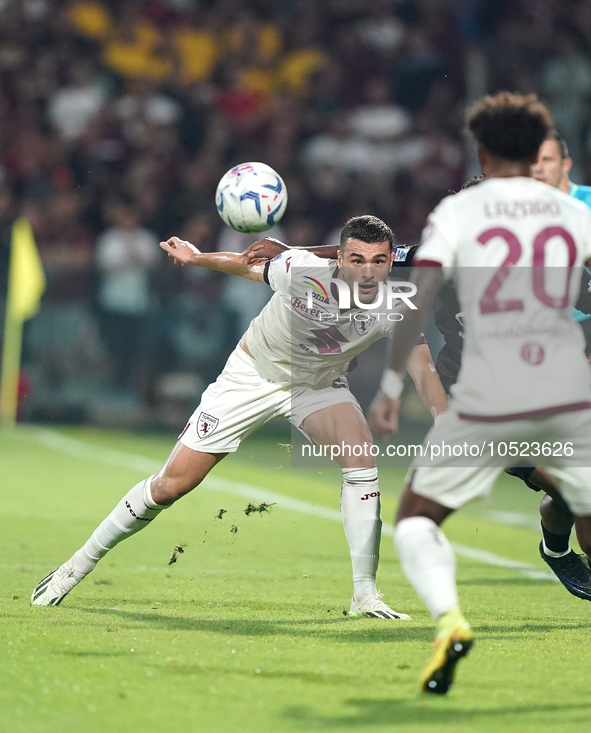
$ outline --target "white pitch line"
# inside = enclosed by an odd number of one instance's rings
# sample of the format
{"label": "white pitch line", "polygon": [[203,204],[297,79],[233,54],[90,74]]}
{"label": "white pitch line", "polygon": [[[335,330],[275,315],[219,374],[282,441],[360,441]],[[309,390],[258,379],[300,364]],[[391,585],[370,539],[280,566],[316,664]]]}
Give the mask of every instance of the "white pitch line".
{"label": "white pitch line", "polygon": [[[146,457],[89,444],[83,441],[63,435],[54,430],[34,427],[21,428],[13,435],[31,438],[37,443],[46,447],[74,457],[126,468],[147,474],[155,474],[163,463]],[[341,523],[340,511],[276,493],[267,489],[214,476],[208,476],[201,485],[203,489],[241,496],[253,500],[275,502],[282,507],[296,512]],[[459,555],[484,564],[514,570],[532,579],[558,581],[554,574],[531,565],[499,556],[493,553],[453,543],[454,550]],[[383,534],[394,537],[394,528],[389,524],[385,524],[382,530]]]}

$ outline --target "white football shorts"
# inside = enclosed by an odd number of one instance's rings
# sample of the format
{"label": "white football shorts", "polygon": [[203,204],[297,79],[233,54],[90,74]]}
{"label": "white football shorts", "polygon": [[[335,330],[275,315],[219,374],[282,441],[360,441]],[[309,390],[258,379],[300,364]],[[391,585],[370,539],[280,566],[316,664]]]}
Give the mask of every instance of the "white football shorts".
{"label": "white football shorts", "polygon": [[271,419],[277,417],[287,418],[298,429],[306,417],[324,408],[341,403],[352,403],[361,411],[358,401],[349,390],[347,381],[343,376],[328,385],[312,388],[305,386],[290,387],[284,384],[272,383],[261,377],[256,369],[254,360],[238,345],[229,358],[221,374],[203,393],[200,404],[193,414],[179,438],[182,443],[193,450],[215,454],[235,452],[243,440]]}
{"label": "white football shorts", "polygon": [[[423,446],[484,446],[483,454],[475,457],[453,456],[446,452],[427,461],[425,457],[414,459],[407,477],[407,483],[414,492],[451,509],[457,509],[475,499],[484,499],[489,496],[496,480],[506,467],[514,465],[516,458],[499,455],[499,444],[507,445],[514,440],[524,451],[524,444],[549,442],[557,455],[550,456],[528,457],[528,461],[543,468],[555,481],[572,512],[577,515],[591,515],[591,410],[579,410],[536,419],[525,419],[502,422],[478,422],[461,419],[451,407],[439,417],[425,438]],[[572,444],[572,456],[564,455],[564,445],[568,442]]]}

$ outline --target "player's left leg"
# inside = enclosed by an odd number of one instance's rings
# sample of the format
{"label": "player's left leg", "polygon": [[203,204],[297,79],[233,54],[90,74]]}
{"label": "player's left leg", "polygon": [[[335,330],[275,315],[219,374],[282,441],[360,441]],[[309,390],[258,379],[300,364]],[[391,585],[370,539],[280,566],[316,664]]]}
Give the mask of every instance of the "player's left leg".
{"label": "player's left leg", "polygon": [[473,632],[461,613],[455,578],[456,562],[452,548],[439,526],[453,510],[415,493],[409,484],[401,497],[396,522],[396,544],[403,570],[419,596],[427,606],[437,625],[436,636],[430,657],[420,676],[421,691],[437,694],[445,694],[451,686],[456,665],[459,659],[468,653],[473,643]]}
{"label": "player's left leg", "polygon": [[106,554],[120,543],[148,527],[161,512],[188,493],[202,481],[209,472],[226,454],[210,454],[190,449],[179,441],[174,447],[166,462],[159,472],[132,487],[93,532],[86,542],[65,562],[38,583],[31,596],[31,604],[35,606],[58,606],[72,589],[86,577]]}
{"label": "player's left leg", "polygon": [[392,619],[409,619],[407,615],[393,610],[384,603],[376,587],[376,577],[378,565],[382,523],[380,513],[380,497],[377,469],[369,448],[373,445],[372,437],[362,412],[355,402],[343,402],[328,406],[314,412],[304,419],[300,427],[315,444],[340,447],[340,454],[335,458],[341,467],[343,476],[341,495],[341,513],[344,530],[349,545],[353,575],[353,596],[350,608],[350,615]]}

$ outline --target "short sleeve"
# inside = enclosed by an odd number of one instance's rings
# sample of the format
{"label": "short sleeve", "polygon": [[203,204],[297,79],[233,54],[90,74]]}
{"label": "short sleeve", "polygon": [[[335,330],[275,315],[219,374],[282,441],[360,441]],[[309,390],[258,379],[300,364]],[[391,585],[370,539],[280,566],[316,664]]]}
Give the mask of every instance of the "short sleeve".
{"label": "short sleeve", "polygon": [[303,249],[297,249],[293,248],[281,253],[269,262],[264,271],[264,279],[274,291],[282,295],[291,296],[292,281],[292,276],[295,270],[301,274],[302,268],[324,271],[330,266],[333,261],[319,258],[314,254]]}
{"label": "short sleeve", "polygon": [[274,291],[284,295],[289,295],[291,287],[291,276],[290,272],[293,256],[292,251],[288,250],[281,253],[267,263],[264,273],[264,279]]}
{"label": "short sleeve", "polygon": [[443,267],[446,278],[450,277],[455,266],[458,246],[458,239],[455,233],[455,214],[449,196],[437,206],[430,215],[422,234],[420,246],[414,257],[413,266],[439,266]]}

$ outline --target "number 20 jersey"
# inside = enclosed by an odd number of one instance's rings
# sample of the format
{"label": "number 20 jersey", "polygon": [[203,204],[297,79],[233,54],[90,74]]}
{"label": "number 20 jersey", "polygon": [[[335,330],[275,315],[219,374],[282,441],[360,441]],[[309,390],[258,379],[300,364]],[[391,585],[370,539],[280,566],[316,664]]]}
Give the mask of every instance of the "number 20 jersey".
{"label": "number 20 jersey", "polygon": [[[337,290],[331,286],[336,268],[336,261],[319,258],[310,252],[292,249],[277,256],[267,265],[265,277],[275,293],[263,310],[251,323],[246,333],[246,343],[255,360],[257,369],[264,378],[272,382],[316,386],[328,384],[347,373],[350,362],[373,342],[390,334],[395,323],[385,305],[374,310],[363,310],[356,307],[345,311],[340,311]],[[308,303],[308,293],[312,294],[311,307]]]}
{"label": "number 20 jersey", "polygon": [[446,277],[455,281],[465,326],[465,341],[458,381],[451,391],[454,407],[462,418],[483,421],[493,421],[536,417],[589,407],[591,383],[581,328],[571,319],[571,309],[578,296],[582,266],[591,256],[591,211],[584,204],[545,184],[526,177],[493,178],[443,200],[430,215],[414,260],[415,266],[441,265]]}

